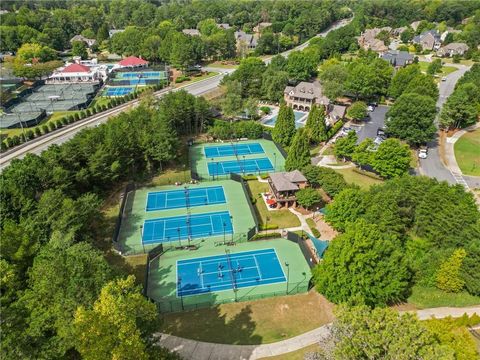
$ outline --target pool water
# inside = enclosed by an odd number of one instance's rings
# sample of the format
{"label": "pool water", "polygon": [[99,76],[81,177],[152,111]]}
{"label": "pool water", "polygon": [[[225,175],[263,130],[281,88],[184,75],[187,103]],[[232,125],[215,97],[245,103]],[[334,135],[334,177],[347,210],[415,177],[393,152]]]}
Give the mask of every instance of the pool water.
{"label": "pool water", "polygon": [[[305,123],[300,121],[301,120],[308,115],[306,114],[308,113],[302,112],[294,111],[295,121],[296,128],[304,127]],[[265,120],[264,125],[271,126],[273,127],[275,125],[278,115],[278,113],[276,114],[266,121]]]}

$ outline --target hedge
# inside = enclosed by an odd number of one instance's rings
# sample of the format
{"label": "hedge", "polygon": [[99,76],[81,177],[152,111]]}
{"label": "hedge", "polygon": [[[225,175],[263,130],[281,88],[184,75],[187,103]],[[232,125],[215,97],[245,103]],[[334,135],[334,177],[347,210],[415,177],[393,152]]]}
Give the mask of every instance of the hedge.
{"label": "hedge", "polygon": [[50,129],[48,125],[42,125],[42,128],[41,129],[43,134],[46,134],[50,132]]}
{"label": "hedge", "polygon": [[263,240],[263,239],[280,238],[281,236],[281,234],[277,232],[272,232],[270,233],[263,233],[265,234],[259,233],[255,235],[250,240],[250,241]]}
{"label": "hedge", "polygon": [[42,135],[42,131],[41,131],[40,127],[35,127],[34,132],[35,132],[35,136],[40,136]]}

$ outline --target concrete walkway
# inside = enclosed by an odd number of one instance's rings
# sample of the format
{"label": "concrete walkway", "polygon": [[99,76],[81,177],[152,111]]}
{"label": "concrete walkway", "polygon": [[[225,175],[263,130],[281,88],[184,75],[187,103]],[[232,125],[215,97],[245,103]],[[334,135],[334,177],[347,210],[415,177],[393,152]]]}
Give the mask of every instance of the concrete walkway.
{"label": "concrete walkway", "polygon": [[[159,345],[167,348],[172,351],[177,351],[185,360],[252,360],[266,357],[279,355],[295,351],[314,344],[329,336],[330,332],[330,324],[327,324],[313,330],[289,339],[269,344],[255,345],[233,345],[210,343],[192,340],[166,334],[157,334]],[[425,320],[433,317],[438,318],[444,318],[449,316],[456,317],[460,317],[465,313],[469,316],[475,314],[480,314],[480,306],[474,306],[470,307],[460,308],[444,307],[419,310],[415,311],[419,320]]]}

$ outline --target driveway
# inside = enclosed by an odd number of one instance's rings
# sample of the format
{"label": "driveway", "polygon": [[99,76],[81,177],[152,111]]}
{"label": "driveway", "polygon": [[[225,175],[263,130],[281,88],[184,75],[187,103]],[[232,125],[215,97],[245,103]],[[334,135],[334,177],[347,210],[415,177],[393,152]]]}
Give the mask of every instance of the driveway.
{"label": "driveway", "polygon": [[389,108],[389,107],[384,105],[380,105],[375,108],[373,112],[369,112],[369,117],[368,121],[366,121],[364,125],[357,126],[357,125],[350,126],[355,129],[359,129],[357,132],[358,140],[358,144],[367,138],[375,139],[377,134],[377,129],[384,127],[386,114]]}

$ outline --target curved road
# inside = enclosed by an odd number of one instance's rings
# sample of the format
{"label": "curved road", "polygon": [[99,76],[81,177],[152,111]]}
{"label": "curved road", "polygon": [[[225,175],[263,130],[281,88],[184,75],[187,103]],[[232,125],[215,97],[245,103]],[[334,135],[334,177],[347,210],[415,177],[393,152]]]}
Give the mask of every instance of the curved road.
{"label": "curved road", "polygon": [[[28,153],[39,154],[48,148],[51,144],[61,144],[67,141],[84,128],[95,126],[106,121],[112,116],[114,116],[138,104],[139,100],[134,100],[109,110],[92,116],[42,136],[12,149],[1,154],[0,163],[0,171],[10,164],[13,159],[18,159],[22,158]],[[170,91],[177,91],[181,89],[185,90],[195,96],[200,96],[215,89],[225,75],[234,71],[234,69],[220,69],[209,67],[208,70],[218,72],[219,74],[201,81],[174,89],[164,89],[155,93],[155,96],[161,97],[166,93]],[[348,24],[352,18],[341,20],[331,25],[328,29],[317,35],[317,37],[324,37],[331,31]],[[281,54],[286,57],[293,51],[298,50],[302,50],[308,45],[308,41],[296,47]],[[271,57],[264,60],[267,64],[271,61]]]}
{"label": "curved road", "polygon": [[[420,174],[453,184],[459,183],[465,186],[467,185],[461,174],[453,174],[445,165],[440,156],[439,134],[437,133],[434,140],[428,143],[428,157],[425,159],[420,159],[419,165],[419,170]],[[438,128],[438,118],[441,110],[446,100],[452,93],[458,80],[459,80],[470,67],[454,64],[448,64],[456,67],[459,69],[447,75],[445,81],[441,81],[439,87],[439,97],[436,105],[439,110],[437,115],[436,124]]]}

